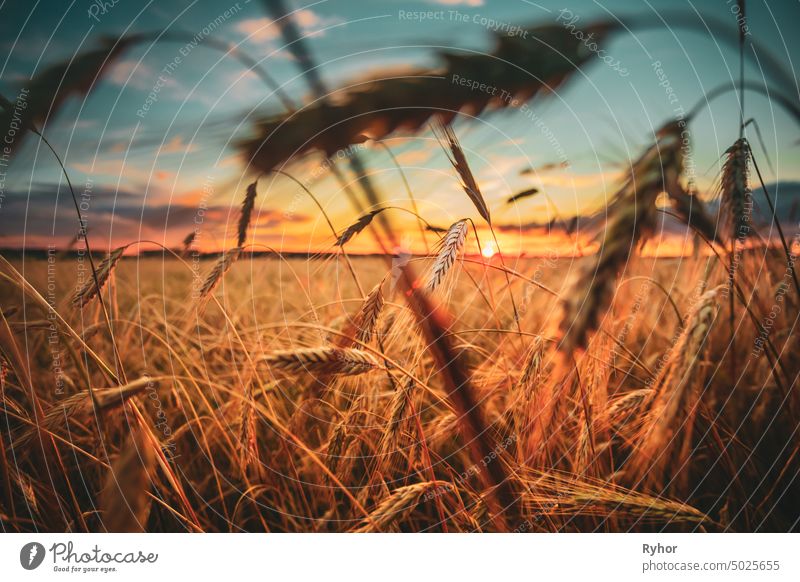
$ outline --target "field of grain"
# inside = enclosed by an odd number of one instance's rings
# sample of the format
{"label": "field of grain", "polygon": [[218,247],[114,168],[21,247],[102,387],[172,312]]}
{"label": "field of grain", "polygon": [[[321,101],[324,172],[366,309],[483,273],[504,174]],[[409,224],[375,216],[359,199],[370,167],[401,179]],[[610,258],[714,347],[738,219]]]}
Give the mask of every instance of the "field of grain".
{"label": "field of grain", "polygon": [[[231,8],[195,33],[124,28],[60,62],[49,61],[0,100],[0,129],[6,130],[0,165],[26,163],[22,142],[37,147],[30,175],[7,180],[20,190],[0,190],[2,228],[20,234],[0,256],[0,524],[5,532],[762,532],[794,532],[800,524],[800,408],[797,322],[800,310],[796,200],[779,199],[778,185],[795,176],[775,171],[757,120],[750,119],[743,94],[754,92],[791,121],[800,121],[794,70],[749,33],[743,0],[700,18],[696,9],[623,15],[595,11],[591,19],[549,10],[533,27],[495,30],[482,51],[427,46],[426,58],[400,74],[372,53],[368,78],[346,79],[318,69],[308,45],[324,36],[306,29],[311,13],[266,0],[257,19],[242,20],[234,30],[284,43],[282,61],[304,89],[275,82],[273,62],[224,37]],[[161,141],[156,154],[184,156],[174,174],[143,163],[95,162],[99,152],[128,156],[129,143],[93,143],[95,161],[68,159],[54,118],[75,98],[87,98],[124,54],[178,42],[148,95],[150,78],[130,114],[135,128],[91,121],[126,139],[147,124],[163,129],[146,111],[179,85],[168,76],[196,45],[235,66],[272,99],[195,129],[227,134],[213,165],[179,135]],[[579,151],[561,152],[558,121],[547,126],[547,105],[566,82],[585,82],[584,69],[603,66],[625,78],[619,61],[605,52],[612,39],[652,29],[701,31],[734,55],[740,74],[675,108],[668,76],[650,53],[638,80],[663,96],[639,143],[614,143],[614,134],[587,136]],[[504,145],[550,134],[549,149],[487,181],[472,163],[486,152],[463,148],[459,138],[485,113],[528,115],[517,136],[504,135]],[[712,169],[696,168],[691,128],[725,95],[738,97],[725,119],[734,140],[703,145],[716,158]],[[585,204],[563,214],[545,186],[510,190],[506,178],[532,180],[541,173],[553,184],[586,181],[598,191],[571,192]],[[215,190],[178,175],[188,157],[197,177],[213,168],[235,169],[237,179]],[[424,136],[436,151],[404,149],[406,166],[394,155],[392,139]],[[92,188],[95,168],[119,170],[113,189]],[[56,233],[56,220],[59,200],[68,201],[69,227]],[[572,155],[597,162],[592,174],[572,171]],[[422,183],[405,175],[443,161]],[[612,125],[596,102],[582,102],[596,120]],[[391,165],[395,185],[388,187],[374,161]],[[745,77],[745,62],[758,66],[760,85]],[[38,189],[40,164],[50,163],[49,180]],[[129,83],[137,64],[127,60],[121,78]],[[663,241],[674,258],[652,256]],[[84,192],[71,175],[86,169]],[[237,106],[227,90],[219,100]],[[634,116],[621,132],[645,120]],[[676,81],[687,72],[668,67]]]}
{"label": "field of grain", "polygon": [[[365,300],[341,258],[295,259],[241,256],[200,311],[192,293],[215,262],[152,257],[121,259],[106,284],[106,303],[117,355],[99,302],[77,312],[69,302],[76,285],[77,256],[55,255],[25,263],[31,289],[24,295],[17,278],[22,265],[3,262],[4,351],[13,347],[3,365],[3,419],[11,437],[3,440],[3,520],[7,529],[22,531],[184,531],[790,531],[798,520],[796,342],[792,332],[799,308],[794,289],[781,293],[780,308],[760,342],[756,324],[740,306],[736,312],[736,353],[731,350],[725,295],[726,272],[717,258],[631,260],[620,280],[613,304],[587,349],[564,359],[554,343],[571,274],[592,259],[526,259],[511,265],[510,288],[498,261],[459,256],[431,296],[450,316],[433,343],[417,322],[392,259],[354,258],[352,263]],[[748,285],[749,308],[762,328],[786,272],[779,252],[746,255],[741,272]],[[423,283],[434,268],[429,259],[409,260]],[[443,368],[436,343],[445,343],[452,360]],[[765,339],[781,354],[777,368],[771,359]],[[510,294],[519,315],[517,328]],[[95,393],[96,416],[88,387]]]}

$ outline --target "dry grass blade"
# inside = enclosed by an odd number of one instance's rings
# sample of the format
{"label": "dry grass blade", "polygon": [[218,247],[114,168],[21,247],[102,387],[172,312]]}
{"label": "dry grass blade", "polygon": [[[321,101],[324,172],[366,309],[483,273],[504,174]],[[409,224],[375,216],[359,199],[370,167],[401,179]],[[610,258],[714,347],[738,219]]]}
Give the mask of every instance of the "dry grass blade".
{"label": "dry grass blade", "polygon": [[199,293],[199,298],[201,301],[207,298],[213,291],[220,282],[226,273],[241,255],[242,247],[236,247],[225,252],[221,255],[204,281]]}
{"label": "dry grass blade", "polygon": [[156,463],[155,454],[149,441],[138,426],[133,426],[131,432],[124,445],[118,458],[112,463],[111,472],[99,497],[99,508],[101,512],[103,525],[108,532],[125,532],[138,533],[145,532],[152,502],[152,498],[148,495]]}
{"label": "dry grass blade", "polygon": [[246,194],[243,200],[240,216],[237,228],[237,247],[242,247],[246,241],[247,233],[251,220],[252,215],[255,205],[255,201],[257,194],[257,181],[256,181],[247,186]]}
{"label": "dry grass blade", "polygon": [[448,147],[451,153],[448,158],[460,177],[463,189],[478,211],[480,215],[487,223],[491,224],[490,213],[476,180],[471,170],[462,147],[452,127],[440,121],[433,123],[434,131],[443,147]]}
{"label": "dry grass blade", "polygon": [[430,276],[426,286],[429,291],[432,291],[438,287],[453,265],[459,253],[465,244],[468,227],[467,219],[462,219],[450,226],[441,244],[441,249],[434,262]]}
{"label": "dry grass blade", "polygon": [[263,361],[269,364],[272,369],[290,373],[305,372],[320,374],[343,375],[359,375],[379,368],[380,364],[374,355],[366,351],[348,348],[321,347],[279,351],[264,356]]}
{"label": "dry grass blade", "polygon": [[93,277],[88,277],[81,287],[77,290],[72,300],[74,306],[79,308],[83,307],[99,294],[102,290],[127,247],[123,246],[113,250],[97,267],[97,285]]}

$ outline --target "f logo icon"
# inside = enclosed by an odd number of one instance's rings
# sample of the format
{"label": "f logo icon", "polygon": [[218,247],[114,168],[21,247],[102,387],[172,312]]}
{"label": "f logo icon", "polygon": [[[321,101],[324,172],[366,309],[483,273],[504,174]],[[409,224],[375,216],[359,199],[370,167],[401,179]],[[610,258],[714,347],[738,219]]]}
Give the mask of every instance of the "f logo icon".
{"label": "f logo icon", "polygon": [[23,568],[27,570],[33,570],[40,566],[45,557],[45,549],[43,545],[37,542],[30,542],[23,546],[20,552],[20,562]]}

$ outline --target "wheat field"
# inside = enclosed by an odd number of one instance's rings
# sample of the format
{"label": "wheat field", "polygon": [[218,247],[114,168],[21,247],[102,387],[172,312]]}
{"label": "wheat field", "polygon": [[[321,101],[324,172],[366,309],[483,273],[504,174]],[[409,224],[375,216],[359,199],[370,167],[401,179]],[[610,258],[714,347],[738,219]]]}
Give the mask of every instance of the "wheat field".
{"label": "wheat field", "polygon": [[[797,374],[791,330],[798,307],[795,294],[789,292],[769,334],[782,359],[774,373],[767,354],[744,353],[759,337],[753,322],[737,309],[737,353],[731,353],[723,294],[727,275],[717,258],[637,259],[628,266],[601,329],[579,358],[562,358],[555,341],[562,294],[570,292],[564,277],[592,259],[526,259],[514,264],[510,287],[495,262],[460,254],[433,294],[450,316],[442,337],[467,383],[455,386],[435,353],[436,347],[417,326],[392,262],[373,257],[352,259],[363,296],[338,257],[311,259],[241,256],[200,311],[190,299],[196,272],[182,258],[124,258],[112,272],[104,290],[118,357],[98,302],[80,313],[69,302],[78,259],[68,256],[51,259],[56,309],[34,290],[49,289],[46,269],[34,267],[27,296],[15,275],[22,265],[3,262],[4,336],[32,366],[19,375],[11,360],[4,361],[3,402],[11,437],[4,442],[4,523],[15,530],[124,531],[788,531],[797,520],[796,393],[785,391]],[[750,309],[765,313],[786,263],[773,250],[745,257],[740,273],[753,287]],[[409,261],[421,275],[434,272],[435,262],[421,257]],[[465,411],[456,392],[468,391],[475,408]],[[515,294],[521,333],[516,327],[510,296]],[[730,359],[736,359],[738,378],[728,376]],[[60,352],[57,371],[49,364],[54,349]],[[200,263],[203,272],[213,270],[213,258]],[[87,386],[95,392],[96,417]]]}
{"label": "wheat field", "polygon": [[[120,54],[143,43],[186,42],[185,34],[129,34],[39,72],[29,81],[31,97],[0,100],[4,123],[41,147],[63,173],[81,232],[69,245],[44,250],[32,247],[0,252],[0,392],[3,428],[0,443],[0,521],[7,532],[794,532],[800,524],[800,397],[797,390],[800,283],[794,269],[800,234],[782,223],[761,171],[769,162],[747,138],[755,129],[742,108],[730,123],[740,137],[723,147],[713,188],[700,192],[691,174],[690,126],[717,95],[750,89],[744,79],[704,94],[698,106],[656,125],[619,170],[601,208],[589,216],[534,216],[536,228],[573,247],[554,256],[537,246],[517,255],[500,246],[498,211],[545,192],[527,188],[504,200],[486,199],[470,153],[460,143],[462,111],[473,120],[487,109],[500,114],[551,98],[568,79],[599,60],[572,24],[558,20],[526,29],[538,43],[499,33],[486,54],[436,52],[442,65],[393,75],[389,69],[328,93],[290,19],[275,27],[314,97],[298,102],[274,89],[283,109],[253,116],[248,135],[235,134],[228,144],[246,164],[217,249],[198,249],[195,232],[170,247],[148,240],[92,244],[67,165],[46,136],[48,120],[70,97],[85,96]],[[443,222],[422,212],[404,174],[405,193],[381,191],[367,161],[380,146],[403,174],[386,137],[427,135],[448,159],[446,169],[468,211]],[[268,176],[288,183],[328,238],[325,247],[304,253],[266,246],[257,224]],[[308,177],[293,162],[315,156],[351,209],[331,219]],[[652,27],[651,19],[583,21],[595,49],[630,27]],[[713,18],[703,23],[742,58],[758,41]],[[206,47],[221,51],[274,88],[269,72],[242,51],[208,39]],[[765,57],[765,77],[780,91],[792,84],[793,72]],[[466,76],[490,84],[511,97],[501,101],[452,81]],[[655,256],[645,250],[676,235],[684,243],[676,257]],[[800,117],[795,101],[776,92],[775,103],[797,121]],[[408,228],[424,243],[412,252],[400,250]],[[764,224],[752,218],[753,198],[760,193]],[[272,16],[287,15],[280,1],[266,2]],[[372,255],[349,251],[364,240],[373,246]],[[274,227],[279,232],[295,209],[290,204]],[[551,163],[547,171],[567,172],[565,163]],[[439,199],[440,207],[465,208]]]}

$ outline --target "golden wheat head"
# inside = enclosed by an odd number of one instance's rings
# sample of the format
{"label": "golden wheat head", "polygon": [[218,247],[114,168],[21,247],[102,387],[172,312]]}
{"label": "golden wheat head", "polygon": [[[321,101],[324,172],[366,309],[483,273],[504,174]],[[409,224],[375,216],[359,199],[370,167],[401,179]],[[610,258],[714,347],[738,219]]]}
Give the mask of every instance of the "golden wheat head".
{"label": "golden wheat head", "polygon": [[96,285],[93,275],[89,276],[80,288],[76,292],[72,300],[72,304],[76,307],[80,308],[85,306],[95,297],[99,295],[117,264],[122,257],[126,247],[125,246],[114,249],[96,268],[97,280]]}
{"label": "golden wheat head", "polygon": [[359,375],[381,367],[375,355],[365,351],[351,348],[319,347],[290,350],[276,351],[264,357],[263,361],[270,365],[272,369],[290,373],[305,372],[320,374],[343,375]]}
{"label": "golden wheat head", "polygon": [[465,244],[468,227],[468,223],[466,219],[462,219],[450,226],[441,244],[441,248],[434,262],[426,287],[427,291],[432,291],[438,287],[452,267],[459,253]]}

